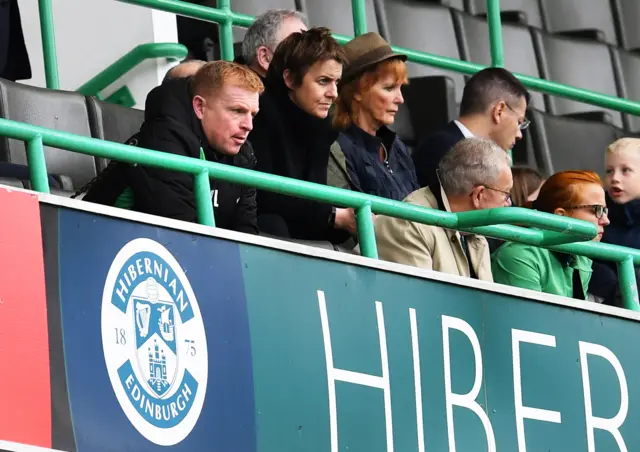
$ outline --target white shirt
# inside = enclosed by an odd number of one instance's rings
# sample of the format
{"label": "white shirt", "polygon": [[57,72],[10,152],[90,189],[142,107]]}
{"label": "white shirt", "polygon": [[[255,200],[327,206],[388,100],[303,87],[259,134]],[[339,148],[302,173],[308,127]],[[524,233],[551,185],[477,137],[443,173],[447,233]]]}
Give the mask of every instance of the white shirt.
{"label": "white shirt", "polygon": [[465,138],[473,138],[474,136],[472,132],[463,124],[459,121],[458,120],[454,120],[454,122],[461,132]]}

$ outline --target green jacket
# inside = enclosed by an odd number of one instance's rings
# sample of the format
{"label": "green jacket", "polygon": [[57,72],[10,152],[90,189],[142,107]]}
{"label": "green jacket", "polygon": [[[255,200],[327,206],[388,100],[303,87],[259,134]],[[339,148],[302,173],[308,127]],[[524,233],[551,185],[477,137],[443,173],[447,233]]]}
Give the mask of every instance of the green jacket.
{"label": "green jacket", "polygon": [[527,289],[573,298],[573,272],[578,270],[583,290],[586,298],[592,272],[592,262],[589,258],[582,256],[571,256],[532,246],[513,242],[507,242],[497,249],[492,256],[492,270],[494,282]]}

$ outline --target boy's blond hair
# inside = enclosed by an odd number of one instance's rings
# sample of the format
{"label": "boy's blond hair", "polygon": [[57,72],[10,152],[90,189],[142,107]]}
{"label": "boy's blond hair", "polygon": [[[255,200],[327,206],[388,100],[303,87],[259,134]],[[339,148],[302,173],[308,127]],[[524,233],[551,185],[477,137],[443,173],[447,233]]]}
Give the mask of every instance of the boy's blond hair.
{"label": "boy's blond hair", "polygon": [[640,138],[635,138],[626,137],[617,140],[611,144],[609,146],[606,151],[607,154],[611,153],[614,154],[626,153],[635,151],[640,152]]}

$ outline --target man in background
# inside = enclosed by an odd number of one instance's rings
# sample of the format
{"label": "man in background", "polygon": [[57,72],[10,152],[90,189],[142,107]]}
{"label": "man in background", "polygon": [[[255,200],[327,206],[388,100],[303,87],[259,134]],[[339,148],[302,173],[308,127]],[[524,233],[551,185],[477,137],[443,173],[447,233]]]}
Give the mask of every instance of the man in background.
{"label": "man in background", "polygon": [[242,63],[247,65],[258,74],[261,78],[265,77],[275,51],[280,42],[293,33],[307,30],[306,17],[299,12],[292,10],[270,10],[257,17],[253,24],[246,32],[242,45]]}
{"label": "man in background", "polygon": [[441,130],[426,138],[413,155],[418,181],[421,187],[429,186],[433,189],[437,188],[436,170],[442,157],[461,139],[475,137],[493,140],[504,151],[510,150],[522,136],[522,131],[530,125],[525,115],[530,96],[523,84],[510,72],[501,68],[486,68],[471,77],[465,86],[461,103],[459,119],[451,122]]}

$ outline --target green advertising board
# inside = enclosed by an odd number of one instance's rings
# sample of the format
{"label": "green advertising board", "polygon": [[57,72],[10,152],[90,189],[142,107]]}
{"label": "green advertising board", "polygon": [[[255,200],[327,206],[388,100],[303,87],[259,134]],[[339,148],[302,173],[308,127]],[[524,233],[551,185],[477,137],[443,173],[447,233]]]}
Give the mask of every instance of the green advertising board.
{"label": "green advertising board", "polygon": [[[259,451],[590,451],[640,451],[640,391],[635,383],[640,381],[640,368],[636,351],[640,331],[637,321],[614,316],[617,310],[592,306],[601,313],[576,308],[586,304],[438,274],[429,279],[246,245],[241,247],[252,343]],[[521,297],[522,293],[536,296],[539,300]]]}
{"label": "green advertising board", "polygon": [[48,327],[49,374],[43,383],[51,387],[51,397],[42,403],[52,407],[52,448],[67,451],[179,451],[206,450],[242,452],[460,452],[511,451],[597,452],[640,451],[640,363],[636,349],[640,339],[640,315],[633,312],[321,249],[48,196],[40,194]]}

